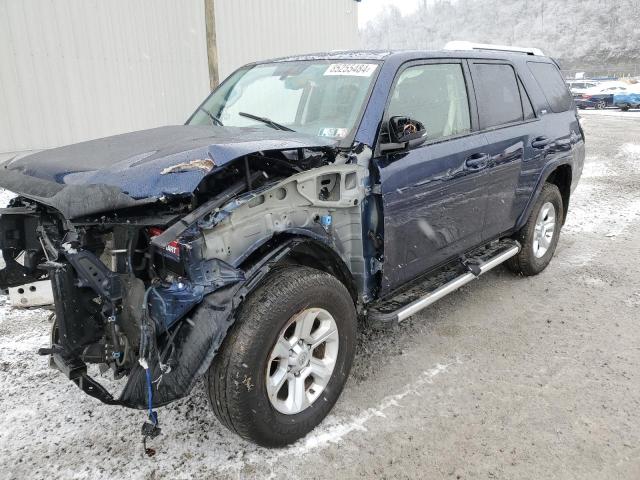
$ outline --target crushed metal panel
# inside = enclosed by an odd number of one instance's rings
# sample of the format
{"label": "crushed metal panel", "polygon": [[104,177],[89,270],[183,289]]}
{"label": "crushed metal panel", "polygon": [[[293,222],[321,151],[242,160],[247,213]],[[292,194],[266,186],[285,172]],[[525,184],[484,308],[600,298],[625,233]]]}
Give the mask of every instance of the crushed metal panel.
{"label": "crushed metal panel", "polygon": [[61,212],[66,218],[76,218],[96,213],[144,205],[168,195],[190,195],[206,176],[213,174],[238,158],[259,152],[305,149],[335,149],[336,141],[302,133],[278,131],[262,128],[183,125],[163,127],[104,138],[44,151],[1,164],[0,186],[54,208]]}
{"label": "crushed metal panel", "polygon": [[327,238],[355,277],[362,277],[366,268],[363,261],[362,207],[369,181],[367,168],[353,164],[341,165],[328,165],[294,175],[262,191],[252,193],[239,200],[234,200],[212,213],[211,217],[200,222],[205,241],[205,258],[217,258],[237,267],[246,258],[247,254],[274,236],[283,233],[306,232],[316,238]]}

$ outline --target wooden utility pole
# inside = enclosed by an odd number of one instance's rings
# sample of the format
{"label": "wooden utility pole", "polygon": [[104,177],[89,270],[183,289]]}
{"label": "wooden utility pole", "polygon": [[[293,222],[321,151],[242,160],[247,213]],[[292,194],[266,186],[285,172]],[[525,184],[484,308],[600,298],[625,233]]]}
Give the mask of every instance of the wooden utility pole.
{"label": "wooden utility pole", "polygon": [[215,11],[214,0],[204,0],[207,50],[208,62],[208,66],[210,85],[211,90],[215,89],[219,83],[218,58],[215,21]]}

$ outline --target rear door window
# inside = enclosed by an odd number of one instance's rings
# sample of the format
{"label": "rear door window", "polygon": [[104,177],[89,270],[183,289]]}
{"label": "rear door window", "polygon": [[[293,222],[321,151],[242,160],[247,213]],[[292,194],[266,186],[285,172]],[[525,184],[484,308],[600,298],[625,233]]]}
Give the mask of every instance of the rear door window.
{"label": "rear door window", "polygon": [[546,98],[552,111],[556,113],[562,112],[573,109],[573,105],[572,96],[556,66],[550,63],[532,62],[527,62],[530,69],[536,81],[543,91]]}
{"label": "rear door window", "polygon": [[485,129],[524,120],[523,104],[520,94],[520,90],[514,69],[511,65],[492,63],[472,63],[473,77],[479,115],[480,128]]}

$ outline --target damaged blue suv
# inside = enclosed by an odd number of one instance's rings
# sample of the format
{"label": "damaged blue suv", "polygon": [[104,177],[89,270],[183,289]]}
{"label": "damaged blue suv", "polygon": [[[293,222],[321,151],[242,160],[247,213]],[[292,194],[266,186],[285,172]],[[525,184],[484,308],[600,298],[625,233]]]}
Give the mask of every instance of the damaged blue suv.
{"label": "damaged blue suv", "polygon": [[[51,342],[39,352],[85,393],[105,403],[149,411],[142,433],[150,438],[159,432],[156,408],[188,395],[197,381],[204,379],[214,413],[227,428],[263,446],[282,446],[299,439],[321,422],[336,402],[350,373],[358,321],[366,328],[383,328],[400,322],[503,262],[518,275],[536,275],[551,262],[584,161],[584,139],[574,104],[555,63],[537,50],[461,43],[439,52],[346,52],[301,56],[250,64],[234,72],[197,109],[185,124],[124,134],[32,154],[0,165],[0,186],[18,194],[0,213],[0,246],[6,265],[0,272],[0,289],[50,281],[56,310]],[[108,391],[87,371],[91,363],[123,380],[120,392]]]}

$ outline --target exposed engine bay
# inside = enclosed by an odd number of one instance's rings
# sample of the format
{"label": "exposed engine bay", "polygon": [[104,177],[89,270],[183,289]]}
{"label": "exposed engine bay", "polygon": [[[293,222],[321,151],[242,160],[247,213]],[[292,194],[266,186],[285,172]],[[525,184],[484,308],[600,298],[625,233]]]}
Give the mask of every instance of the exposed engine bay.
{"label": "exposed engine bay", "polygon": [[[325,268],[353,284],[353,298],[365,302],[372,294],[380,250],[374,241],[362,241],[378,236],[380,211],[369,199],[368,146],[346,153],[328,145],[313,146],[297,140],[278,149],[260,150],[244,145],[221,162],[211,151],[173,157],[173,166],[163,159],[150,175],[141,195],[125,194],[121,184],[130,181],[123,172],[121,180],[99,184],[57,183],[49,179],[31,177],[29,164],[4,164],[1,185],[19,194],[6,209],[0,209],[0,244],[7,267],[0,271],[0,289],[50,278],[56,307],[51,346],[39,352],[51,356],[53,364],[86,393],[106,403],[142,409],[164,405],[188,394],[198,378],[204,374],[234,321],[234,314],[246,296],[273,266],[286,262],[307,263],[322,262]],[[87,364],[98,364],[103,372],[110,370],[115,378],[129,377],[120,394],[108,391],[87,374]],[[158,195],[149,185],[163,182],[164,177],[173,177],[173,184],[183,185],[184,191]]]}

